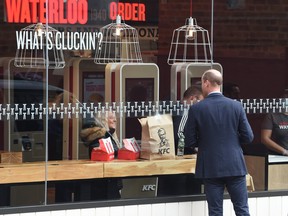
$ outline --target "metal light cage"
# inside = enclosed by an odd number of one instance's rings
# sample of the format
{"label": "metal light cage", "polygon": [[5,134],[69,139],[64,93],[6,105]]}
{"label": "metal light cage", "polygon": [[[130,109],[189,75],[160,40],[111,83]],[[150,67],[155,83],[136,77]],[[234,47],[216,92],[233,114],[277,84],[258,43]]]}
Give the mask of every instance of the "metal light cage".
{"label": "metal light cage", "polygon": [[97,64],[118,63],[122,62],[131,63],[143,63],[139,42],[138,33],[136,29],[122,22],[121,21],[121,17],[118,15],[115,23],[108,24],[100,29],[100,33],[103,37],[98,40],[94,61]]}
{"label": "metal light cage", "polygon": [[[65,66],[65,62],[63,52],[61,49],[57,49],[57,45],[61,48],[60,38],[57,39],[56,35],[59,31],[51,27],[45,25],[41,23],[36,23],[38,24],[33,24],[21,29],[20,33],[23,37],[23,44],[18,44],[14,64],[16,67],[29,68],[35,68],[44,69],[47,67],[50,69],[60,69]],[[37,42],[37,46],[36,47],[35,42]]]}
{"label": "metal light cage", "polygon": [[174,30],[173,33],[170,49],[168,58],[167,62],[170,66],[175,63],[212,63],[212,53],[209,35],[207,30],[197,25],[197,22],[195,18],[189,17],[191,18],[186,19],[186,25],[183,26]]}

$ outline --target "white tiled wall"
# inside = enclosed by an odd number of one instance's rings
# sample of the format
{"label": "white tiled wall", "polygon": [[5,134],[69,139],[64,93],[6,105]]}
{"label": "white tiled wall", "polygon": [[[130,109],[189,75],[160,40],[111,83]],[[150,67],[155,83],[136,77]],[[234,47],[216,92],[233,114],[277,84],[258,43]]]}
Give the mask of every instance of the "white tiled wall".
{"label": "white tiled wall", "polygon": [[[206,201],[195,201],[191,202],[181,202],[153,204],[137,205],[123,206],[109,207],[93,208],[85,209],[67,210],[44,212],[40,212],[13,214],[7,214],[4,216],[208,216],[208,212],[207,205]],[[249,198],[249,202],[250,212],[251,216],[288,216],[288,196],[278,196],[272,197]],[[224,212],[223,216],[235,216],[232,205],[230,201],[226,199],[224,202]]]}

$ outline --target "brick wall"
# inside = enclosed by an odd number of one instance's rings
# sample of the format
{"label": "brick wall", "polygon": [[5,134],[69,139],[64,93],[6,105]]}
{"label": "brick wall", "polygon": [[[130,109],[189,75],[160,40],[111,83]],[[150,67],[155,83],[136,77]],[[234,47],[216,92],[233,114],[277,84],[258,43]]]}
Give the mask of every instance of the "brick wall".
{"label": "brick wall", "polygon": [[[245,4],[243,8],[235,9],[230,9],[226,1],[215,1],[213,14],[214,32],[213,36],[214,60],[222,64],[224,71],[224,79],[227,81],[235,82],[246,87],[243,90],[243,97],[260,97],[277,95],[283,88],[288,87],[287,58],[288,32],[288,17],[287,13],[288,5],[288,1],[282,0],[272,1],[264,0],[245,0]],[[170,71],[170,67],[166,63],[169,51],[173,30],[185,24],[185,19],[190,16],[190,1],[176,0],[159,0],[159,54],[158,63],[162,77]],[[192,16],[197,19],[197,24],[206,29],[211,33],[211,0],[193,0],[193,5]],[[165,91],[169,89],[170,79],[165,78],[166,81],[161,80],[160,93],[161,91],[164,99],[166,99]],[[257,83],[251,81],[253,80],[258,81]],[[260,79],[262,84],[259,83]],[[237,67],[234,67],[236,63]]]}
{"label": "brick wall", "polygon": [[[214,1],[214,17],[213,21],[214,25],[213,43],[214,53],[214,62],[218,62],[223,66],[224,82],[231,82],[236,83],[240,86],[242,98],[269,98],[278,97],[284,88],[288,88],[288,58],[287,54],[288,40],[288,0],[234,0],[245,2],[244,8],[232,9],[228,7],[227,0],[222,1]],[[169,99],[170,79],[170,66],[167,61],[173,30],[181,26],[185,25],[185,19],[190,17],[190,0],[159,0],[159,48],[158,65],[160,69],[160,99]],[[206,29],[211,33],[211,0],[193,0],[193,5],[192,16],[197,19],[197,24]],[[264,115],[247,115],[252,126],[255,136],[254,143],[260,143],[260,126]]]}
{"label": "brick wall", "polygon": [[[245,6],[242,8],[230,9],[226,1],[214,1],[214,32],[213,36],[214,42],[214,57],[232,57],[282,59],[286,58],[286,49],[288,42],[288,27],[287,23],[288,19],[287,13],[288,7],[288,2],[283,0],[272,1],[264,0],[245,0]],[[184,25],[186,20],[190,15],[190,0],[160,0],[159,23],[159,48],[160,54],[164,54],[169,48],[172,34],[174,29]],[[193,0],[193,5],[192,16],[197,19],[197,24],[211,32],[211,0]]]}

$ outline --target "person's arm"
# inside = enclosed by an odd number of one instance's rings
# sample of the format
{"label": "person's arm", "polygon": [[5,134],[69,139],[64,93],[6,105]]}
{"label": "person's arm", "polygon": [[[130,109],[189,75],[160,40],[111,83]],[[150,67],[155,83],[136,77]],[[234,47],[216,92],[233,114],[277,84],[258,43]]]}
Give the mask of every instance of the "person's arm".
{"label": "person's arm", "polygon": [[179,139],[180,137],[180,136],[184,135],[184,130],[188,117],[188,113],[189,109],[188,111],[186,110],[185,112],[185,109],[183,115],[179,124],[178,131],[177,136],[178,134]]}
{"label": "person's arm", "polygon": [[194,148],[196,145],[197,141],[196,122],[195,117],[195,113],[193,113],[193,109],[192,106],[189,110],[188,114],[188,118],[185,125],[184,130],[185,143],[185,147],[188,148],[194,149]]}
{"label": "person's arm", "polygon": [[268,129],[262,129],[261,132],[261,142],[269,149],[283,155],[288,156],[288,151],[284,148],[279,145],[274,141],[272,139],[271,140],[272,130]]}

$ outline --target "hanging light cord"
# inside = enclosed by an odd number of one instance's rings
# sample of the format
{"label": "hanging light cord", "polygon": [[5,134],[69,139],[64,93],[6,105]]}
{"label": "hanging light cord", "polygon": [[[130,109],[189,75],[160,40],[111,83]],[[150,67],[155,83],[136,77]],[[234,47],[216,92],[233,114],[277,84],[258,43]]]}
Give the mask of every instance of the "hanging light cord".
{"label": "hanging light cord", "polygon": [[213,64],[213,43],[214,27],[214,0],[212,0],[211,7],[211,34],[210,32],[211,36],[210,34],[211,42],[211,64]]}
{"label": "hanging light cord", "polygon": [[190,0],[190,17],[192,17],[192,0]]}

